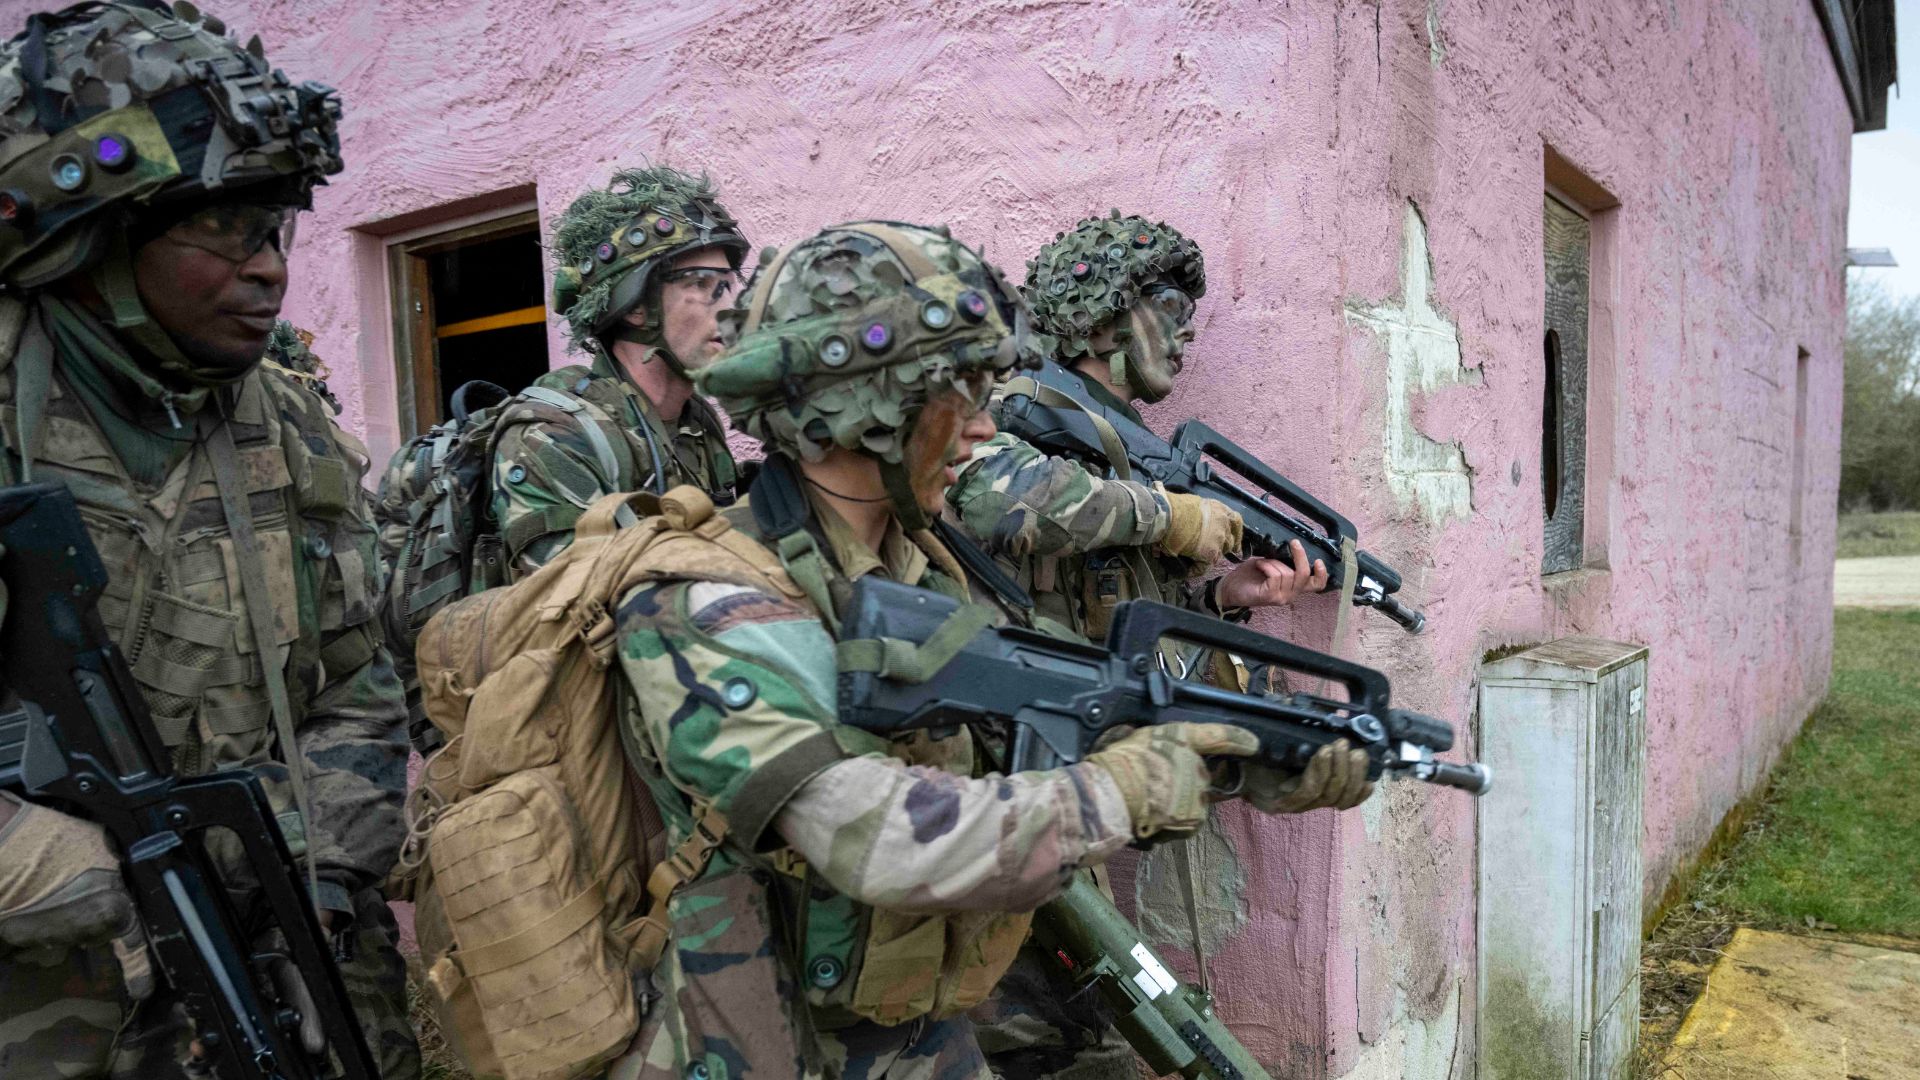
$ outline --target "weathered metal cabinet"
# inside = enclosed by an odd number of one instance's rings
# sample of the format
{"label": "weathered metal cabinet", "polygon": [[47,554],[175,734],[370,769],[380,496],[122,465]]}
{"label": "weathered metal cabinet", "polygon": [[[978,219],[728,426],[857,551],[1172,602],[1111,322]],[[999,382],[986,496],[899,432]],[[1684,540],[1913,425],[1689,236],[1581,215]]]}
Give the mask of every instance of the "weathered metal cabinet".
{"label": "weathered metal cabinet", "polygon": [[1494,789],[1478,802],[1478,1059],[1480,1080],[1626,1080],[1637,1036],[1641,929],[1641,841],[1648,650],[1642,646],[1572,636],[1482,665],[1480,673],[1480,758],[1494,770]]}

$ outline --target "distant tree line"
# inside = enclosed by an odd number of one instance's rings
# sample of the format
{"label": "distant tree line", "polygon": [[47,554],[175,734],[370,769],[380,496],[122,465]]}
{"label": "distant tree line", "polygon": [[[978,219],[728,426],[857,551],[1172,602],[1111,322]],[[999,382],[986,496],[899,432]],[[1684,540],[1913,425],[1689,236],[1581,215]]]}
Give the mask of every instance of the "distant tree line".
{"label": "distant tree line", "polygon": [[1844,350],[1845,388],[1839,505],[1845,511],[1920,510],[1920,297],[1893,297],[1877,284],[1856,279],[1849,282],[1847,336]]}

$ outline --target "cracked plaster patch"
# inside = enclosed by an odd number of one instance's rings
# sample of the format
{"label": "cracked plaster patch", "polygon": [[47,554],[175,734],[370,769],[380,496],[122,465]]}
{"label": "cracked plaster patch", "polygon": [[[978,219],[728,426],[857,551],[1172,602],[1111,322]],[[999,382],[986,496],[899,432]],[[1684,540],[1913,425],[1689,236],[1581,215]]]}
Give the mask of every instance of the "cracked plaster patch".
{"label": "cracked plaster patch", "polygon": [[1416,205],[1409,199],[1405,218],[1400,300],[1376,304],[1349,301],[1345,308],[1349,321],[1367,327],[1381,339],[1387,358],[1387,389],[1385,439],[1386,479],[1400,506],[1417,505],[1429,525],[1471,515],[1471,474],[1459,442],[1433,440],[1415,428],[1412,416],[1413,394],[1427,394],[1450,385],[1480,385],[1480,373],[1464,368],[1457,330],[1431,303],[1432,265],[1424,221]]}
{"label": "cracked plaster patch", "polygon": [[1354,1067],[1342,1076],[1340,1080],[1449,1080],[1458,1043],[1461,983],[1456,980],[1439,1014],[1429,1021],[1422,1021],[1406,1015],[1404,996],[1397,993],[1395,1013],[1399,1018],[1379,1039],[1363,1049]]}
{"label": "cracked plaster patch", "polygon": [[1240,899],[1245,896],[1246,875],[1229,841],[1215,818],[1211,815],[1195,835],[1185,841],[1155,845],[1142,856],[1136,877],[1136,910],[1142,935],[1153,945],[1186,948],[1192,946],[1192,929],[1187,917],[1184,887],[1180,884],[1178,860],[1192,857],[1201,948],[1208,956],[1220,953],[1248,920]]}

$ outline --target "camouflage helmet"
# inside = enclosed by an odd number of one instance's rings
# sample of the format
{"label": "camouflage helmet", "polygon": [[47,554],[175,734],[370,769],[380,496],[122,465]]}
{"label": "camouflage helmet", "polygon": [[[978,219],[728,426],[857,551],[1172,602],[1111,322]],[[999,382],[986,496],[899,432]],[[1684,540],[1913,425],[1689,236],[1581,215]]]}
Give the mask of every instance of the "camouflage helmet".
{"label": "camouflage helmet", "polygon": [[147,207],[245,187],[283,204],[309,207],[312,188],[342,168],[336,127],[341,110],[334,90],[314,82],[295,84],[267,63],[257,35],[243,47],[227,35],[224,23],[183,0],[170,11],[162,4],[86,3],[29,17],[26,30],[0,47],[0,192],[0,284],[31,289],[83,269],[101,258],[113,237]]}
{"label": "camouflage helmet", "polygon": [[934,390],[984,383],[1017,365],[1026,319],[1018,295],[999,270],[940,228],[868,220],[831,227],[783,252],[764,250],[754,281],[734,307],[718,315],[726,352],[693,376],[700,391],[717,399],[736,426],[773,448],[816,461],[833,445],[870,454],[887,467],[900,465],[914,418]]}
{"label": "camouflage helmet", "polygon": [[734,218],[721,206],[708,176],[695,177],[668,167],[653,168],[616,171],[608,187],[581,194],[555,222],[554,248],[557,263],[553,292],[554,310],[566,320],[574,343],[589,349],[643,300],[653,273],[681,254],[711,246],[721,247],[737,271],[749,246]]}
{"label": "camouflage helmet", "polygon": [[284,318],[275,322],[268,340],[263,366],[279,371],[312,392],[326,402],[337,415],[341,410],[341,404],[329,389],[328,383],[331,373],[328,365],[311,350],[314,334],[296,327]]}
{"label": "camouflage helmet", "polygon": [[1205,294],[1204,260],[1197,244],[1164,222],[1150,222],[1139,216],[1122,216],[1116,208],[1107,217],[1082,219],[1071,231],[1061,233],[1027,263],[1028,277],[1022,291],[1031,307],[1037,346],[1065,365],[1093,354],[1090,338],[1095,330],[1128,312],[1139,299],[1142,287],[1163,276],[1196,300]]}

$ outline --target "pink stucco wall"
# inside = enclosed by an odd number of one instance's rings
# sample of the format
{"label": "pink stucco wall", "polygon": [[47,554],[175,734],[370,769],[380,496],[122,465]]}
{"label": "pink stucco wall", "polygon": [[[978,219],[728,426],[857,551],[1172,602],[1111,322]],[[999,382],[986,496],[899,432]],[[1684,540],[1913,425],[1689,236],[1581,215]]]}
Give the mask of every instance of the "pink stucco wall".
{"label": "pink stucco wall", "polygon": [[[1340,647],[1392,674],[1399,703],[1471,724],[1476,666],[1488,649],[1583,632],[1651,646],[1645,857],[1651,898],[1760,778],[1828,682],[1849,118],[1812,6],[1806,0],[1296,3],[1243,0],[933,3],[887,0],[573,0],[303,0],[218,8],[292,74],[342,88],[348,165],[302,228],[289,315],[316,332],[353,426],[384,456],[397,437],[383,238],[460,202],[532,185],[544,220],[615,165],[651,160],[712,171],[757,243],[786,243],[830,222],[871,215],[948,223],[1012,271],[1059,228],[1112,206],[1162,217],[1200,240],[1212,271],[1188,375],[1155,422],[1197,415],[1255,448],[1357,520],[1367,547],[1405,570],[1433,625],[1416,640],[1378,619],[1357,617]],[[1230,807],[1227,831],[1247,887],[1213,971],[1226,1014],[1253,1049],[1291,1076],[1468,1075],[1473,1033],[1473,808],[1455,793],[1404,785],[1364,812],[1267,821]],[[1589,535],[1607,565],[1541,584],[1542,145],[1550,145],[1621,203],[1597,223]],[[1456,330],[1463,368],[1408,401],[1418,431],[1460,448],[1470,474],[1471,514],[1451,516],[1395,493],[1388,479],[1387,396],[1396,359],[1354,311],[1399,302],[1409,200],[1427,225],[1434,311]],[[1789,545],[1796,350],[1810,354],[1798,559]],[[1270,626],[1325,647],[1334,626],[1329,598]]]}

